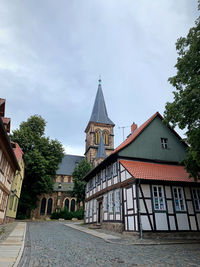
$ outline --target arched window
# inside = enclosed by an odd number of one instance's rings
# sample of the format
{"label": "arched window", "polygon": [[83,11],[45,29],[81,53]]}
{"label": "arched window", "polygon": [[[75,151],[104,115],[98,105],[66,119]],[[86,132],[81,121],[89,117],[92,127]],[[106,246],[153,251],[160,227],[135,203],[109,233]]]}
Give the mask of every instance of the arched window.
{"label": "arched window", "polygon": [[65,202],[65,209],[66,207],[69,211],[69,199],[66,199]]}
{"label": "arched window", "polygon": [[41,202],[41,205],[40,214],[43,215],[45,214],[46,204],[46,198],[43,198]]}
{"label": "arched window", "polygon": [[100,130],[96,130],[95,135],[95,144],[99,144],[100,140],[100,136],[101,134]]}
{"label": "arched window", "polygon": [[103,134],[104,145],[109,145],[108,134],[108,132],[106,131],[104,131]]}
{"label": "arched window", "polygon": [[53,203],[52,198],[49,198],[48,200],[47,211],[47,215],[50,215],[52,212],[52,201]]}
{"label": "arched window", "polygon": [[75,200],[73,198],[71,201],[71,210],[72,212],[75,211]]}

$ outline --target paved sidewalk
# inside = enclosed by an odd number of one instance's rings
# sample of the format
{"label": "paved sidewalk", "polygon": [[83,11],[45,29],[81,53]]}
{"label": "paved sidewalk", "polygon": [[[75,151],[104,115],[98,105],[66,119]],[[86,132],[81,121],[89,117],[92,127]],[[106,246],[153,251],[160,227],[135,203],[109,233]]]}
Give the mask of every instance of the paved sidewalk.
{"label": "paved sidewalk", "polygon": [[15,228],[10,234],[7,238],[7,239],[0,243],[0,266],[3,267],[17,266],[23,252],[24,246],[24,241],[26,230],[26,223],[24,222],[18,222]]}
{"label": "paved sidewalk", "polygon": [[67,226],[72,228],[100,238],[109,243],[115,244],[130,245],[148,246],[157,245],[161,245],[180,244],[193,244],[200,243],[200,240],[190,240],[178,239],[180,240],[171,239],[167,240],[163,239],[142,239],[142,240],[136,237],[132,236],[128,237],[127,235],[126,237],[121,234],[117,233],[111,232],[113,234],[108,233],[108,231],[98,230],[89,229],[84,224],[84,226],[77,222],[78,223],[70,223],[64,224]]}

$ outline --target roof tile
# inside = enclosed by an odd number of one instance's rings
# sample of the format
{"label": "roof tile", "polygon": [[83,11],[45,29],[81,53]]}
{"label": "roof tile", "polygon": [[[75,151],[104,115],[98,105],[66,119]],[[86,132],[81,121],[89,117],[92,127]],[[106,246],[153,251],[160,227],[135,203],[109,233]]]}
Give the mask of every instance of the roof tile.
{"label": "roof tile", "polygon": [[185,170],[183,166],[173,165],[155,163],[143,162],[138,161],[120,160],[120,162],[128,171],[134,178],[140,179],[157,180],[169,181],[190,182],[194,182],[194,178],[189,178],[189,173]]}

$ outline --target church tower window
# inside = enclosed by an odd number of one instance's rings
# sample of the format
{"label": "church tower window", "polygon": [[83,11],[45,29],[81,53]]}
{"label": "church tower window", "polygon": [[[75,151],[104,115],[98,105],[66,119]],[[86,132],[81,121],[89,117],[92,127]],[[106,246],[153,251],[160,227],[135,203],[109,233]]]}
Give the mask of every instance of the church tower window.
{"label": "church tower window", "polygon": [[97,130],[95,133],[95,144],[99,144],[100,140],[100,130]]}
{"label": "church tower window", "polygon": [[103,134],[104,145],[109,145],[108,135],[107,131],[104,131]]}

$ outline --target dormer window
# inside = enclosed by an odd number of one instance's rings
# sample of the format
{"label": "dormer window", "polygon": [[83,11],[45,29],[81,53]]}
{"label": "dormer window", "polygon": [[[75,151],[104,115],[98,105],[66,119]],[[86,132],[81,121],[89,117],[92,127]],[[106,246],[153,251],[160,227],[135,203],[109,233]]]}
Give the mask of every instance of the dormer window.
{"label": "dormer window", "polygon": [[166,138],[161,138],[161,144],[163,149],[167,149],[168,147],[168,139]]}

